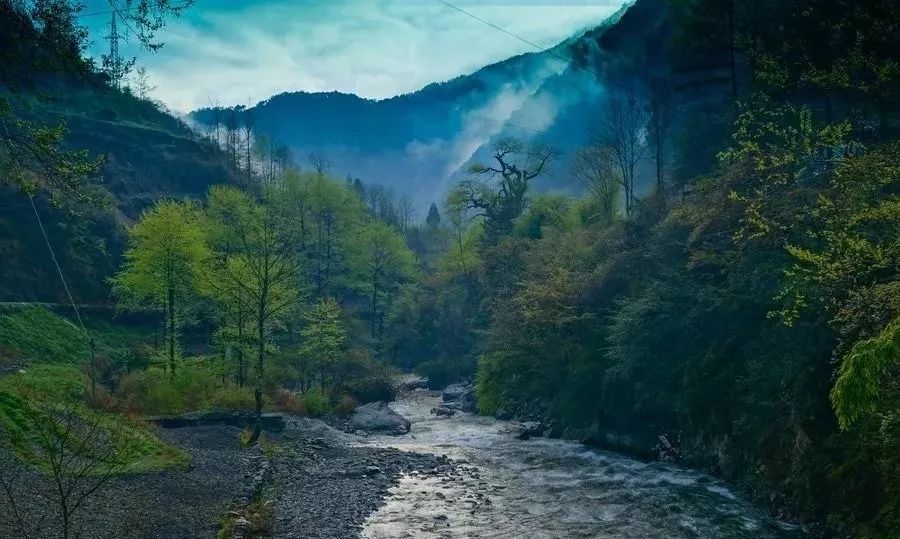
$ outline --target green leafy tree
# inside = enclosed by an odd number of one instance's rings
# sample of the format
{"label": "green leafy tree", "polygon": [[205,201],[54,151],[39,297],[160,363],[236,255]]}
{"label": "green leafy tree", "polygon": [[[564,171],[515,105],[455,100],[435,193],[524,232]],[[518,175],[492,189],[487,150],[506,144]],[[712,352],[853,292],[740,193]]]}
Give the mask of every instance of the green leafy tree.
{"label": "green leafy tree", "polygon": [[129,247],[124,256],[124,263],[120,272],[112,280],[113,290],[125,307],[133,308],[147,302],[162,306],[165,311],[168,359],[170,375],[175,376],[177,342],[176,329],[184,303],[196,290],[202,265],[208,261],[210,254],[198,218],[196,210],[191,204],[172,201],[161,201],[142,214],[139,222],[129,229]]}
{"label": "green leafy tree", "polygon": [[301,332],[302,343],[300,351],[304,364],[300,370],[302,374],[306,374],[305,365],[312,365],[316,366],[319,372],[320,389],[324,392],[326,385],[326,377],[330,375],[333,381],[337,363],[344,348],[345,332],[341,318],[341,309],[338,303],[332,298],[324,298],[317,303],[305,314],[306,325]]}
{"label": "green leafy tree", "polygon": [[218,230],[212,245],[213,252],[206,280],[225,301],[245,309],[255,327],[256,351],[255,411],[257,420],[250,441],[255,442],[260,435],[262,407],[262,388],[270,329],[273,323],[288,312],[299,301],[302,263],[297,251],[299,243],[298,236],[293,229],[293,222],[277,210],[284,205],[275,202],[282,193],[270,189],[264,203],[257,203],[244,193],[231,187],[213,187],[208,195],[207,213]]}
{"label": "green leafy tree", "polygon": [[468,171],[477,177],[487,177],[487,182],[476,179],[463,180],[457,188],[465,202],[467,208],[474,211],[474,215],[482,217],[485,223],[485,239],[489,244],[496,242],[501,236],[511,233],[513,221],[525,210],[528,201],[526,197],[531,181],[544,173],[557,154],[551,147],[541,144],[526,146],[522,141],[512,138],[506,138],[497,142],[493,147],[491,157],[494,162],[490,164],[474,163],[470,164]]}
{"label": "green leafy tree", "polygon": [[381,221],[371,220],[359,233],[353,250],[354,256],[352,263],[355,272],[359,290],[368,298],[371,335],[376,342],[382,339],[386,314],[396,299],[401,286],[413,275],[414,267],[413,255],[398,232],[391,226]]}

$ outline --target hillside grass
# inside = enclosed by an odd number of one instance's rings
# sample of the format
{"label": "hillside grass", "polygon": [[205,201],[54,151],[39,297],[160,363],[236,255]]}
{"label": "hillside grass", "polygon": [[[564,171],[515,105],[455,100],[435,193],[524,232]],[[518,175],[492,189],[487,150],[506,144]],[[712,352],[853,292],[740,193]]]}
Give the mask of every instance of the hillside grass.
{"label": "hillside grass", "polygon": [[[56,314],[41,305],[0,311],[0,365],[21,360],[34,364],[85,364],[89,358],[88,339],[74,321]],[[84,322],[89,333],[95,340],[96,354],[101,357],[115,354],[147,341],[151,330],[146,327],[134,327],[113,324],[107,321],[85,318]]]}
{"label": "hillside grass", "polygon": [[[84,396],[87,389],[87,377],[74,366],[45,364],[30,367],[19,373],[0,377],[0,424],[14,453],[26,463],[46,471],[50,466],[43,451],[44,441],[39,437],[40,431],[34,423],[35,418],[55,407],[61,411],[74,403],[76,415],[86,421],[100,426],[108,443],[114,443],[126,457],[119,473],[145,473],[185,465],[190,457],[184,452],[161,441],[149,428],[123,414],[89,408],[84,402]],[[78,446],[78,432],[73,431],[73,446]]]}
{"label": "hillside grass", "polygon": [[[0,377],[0,428],[13,452],[27,464],[46,470],[49,466],[43,452],[38,428],[32,421],[48,408],[64,409],[72,405],[80,419],[100,426],[109,442],[127,450],[128,457],[119,473],[143,473],[183,465],[190,459],[186,453],[163,442],[148,427],[118,411],[113,398],[103,387],[99,388],[93,407],[88,405],[88,377],[85,373],[89,359],[89,350],[86,336],[74,322],[43,307],[33,306],[0,312],[0,365],[23,361],[18,370]],[[86,319],[85,323],[95,342],[98,357],[109,356],[147,341],[147,328],[122,326],[99,320]]]}

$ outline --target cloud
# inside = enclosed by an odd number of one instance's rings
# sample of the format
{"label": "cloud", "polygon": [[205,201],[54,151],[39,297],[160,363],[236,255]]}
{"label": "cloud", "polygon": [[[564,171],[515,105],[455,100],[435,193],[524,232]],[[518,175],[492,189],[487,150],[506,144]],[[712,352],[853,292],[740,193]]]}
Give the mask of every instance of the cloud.
{"label": "cloud", "polygon": [[[284,91],[341,91],[373,98],[383,98],[414,91],[431,82],[446,80],[534,48],[516,39],[437,2],[415,1],[360,1],[300,2],[284,0],[265,2],[219,2],[200,0],[183,19],[173,21],[159,35],[166,45],[157,55],[141,55],[138,62],[146,66],[157,89],[154,95],[177,111],[187,111],[204,105],[212,98],[224,104],[256,102]],[[494,2],[489,3],[461,2],[457,6],[542,46],[550,46],[580,30],[599,24],[619,7],[622,2]],[[95,46],[103,46],[103,40],[95,40]]]}

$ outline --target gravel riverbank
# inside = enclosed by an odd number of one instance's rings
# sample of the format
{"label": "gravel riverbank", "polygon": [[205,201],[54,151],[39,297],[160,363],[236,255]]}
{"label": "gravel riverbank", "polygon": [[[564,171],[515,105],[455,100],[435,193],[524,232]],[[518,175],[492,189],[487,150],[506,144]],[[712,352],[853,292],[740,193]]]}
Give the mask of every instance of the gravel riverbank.
{"label": "gravel riverbank", "polygon": [[[181,429],[159,429],[158,434],[161,439],[188,452],[192,458],[186,468],[145,474],[116,477],[91,496],[77,512],[73,522],[74,537],[85,539],[203,538],[216,536],[225,508],[240,489],[245,465],[241,457],[238,441],[239,428],[223,426],[206,426]],[[20,462],[11,455],[4,454],[0,456],[0,471],[11,480],[17,505],[29,527],[29,538],[59,538],[59,516],[54,505],[41,497],[42,493],[51,492],[47,478],[33,470],[23,468]],[[7,498],[4,494],[0,500],[0,537],[24,537],[10,521],[12,514]]]}
{"label": "gravel riverbank", "polygon": [[[381,505],[387,492],[406,473],[442,475],[454,468],[447,458],[367,445],[364,439],[338,431],[320,421],[287,416],[285,431],[276,435],[267,434],[266,452],[272,467],[271,475],[263,491],[263,499],[272,500],[273,510],[272,534],[279,538],[295,537],[340,539],[358,537],[364,520]],[[242,490],[248,464],[238,443],[239,428],[221,425],[158,429],[159,438],[190,453],[191,459],[186,468],[115,478],[90,498],[78,512],[73,522],[74,536],[84,539],[215,538],[225,513]],[[12,485],[19,509],[29,524],[29,538],[58,538],[59,518],[55,508],[39,495],[51,487],[45,478],[34,470],[26,469],[11,454],[0,454],[0,470]],[[11,520],[12,512],[5,495],[0,492],[0,537],[23,537]]]}
{"label": "gravel riverbank", "polygon": [[274,473],[272,484],[265,496],[274,500],[274,538],[297,538],[348,539],[358,537],[365,519],[382,504],[389,489],[398,483],[402,475],[414,473],[438,475],[447,473],[453,468],[448,459],[433,455],[400,451],[395,449],[360,444],[361,439],[334,430],[315,420],[300,420],[289,424],[288,429],[276,440],[279,445],[272,458]]}

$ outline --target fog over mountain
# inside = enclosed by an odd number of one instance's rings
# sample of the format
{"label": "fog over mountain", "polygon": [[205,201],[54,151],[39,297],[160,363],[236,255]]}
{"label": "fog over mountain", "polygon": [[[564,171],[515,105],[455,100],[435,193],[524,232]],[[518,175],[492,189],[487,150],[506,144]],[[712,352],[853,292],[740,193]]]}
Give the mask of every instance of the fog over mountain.
{"label": "fog over mountain", "polygon": [[[602,65],[603,54],[596,42],[622,18],[619,11],[602,26],[569,39],[548,50],[516,56],[446,82],[431,84],[415,92],[383,100],[365,99],[352,94],[295,92],[276,95],[247,109],[252,116],[256,131],[288,146],[300,166],[306,166],[306,156],[311,152],[324,152],[329,159],[333,176],[359,178],[366,183],[377,183],[412,198],[420,216],[429,202],[439,201],[448,188],[463,173],[466,163],[485,158],[493,141],[510,135],[527,141],[551,144],[561,155],[535,186],[538,190],[582,190],[582,186],[571,176],[571,153],[586,142],[597,125],[606,89],[594,66]],[[191,112],[190,117],[200,125],[214,123],[214,113],[208,108]],[[580,51],[576,66],[574,51]]]}

